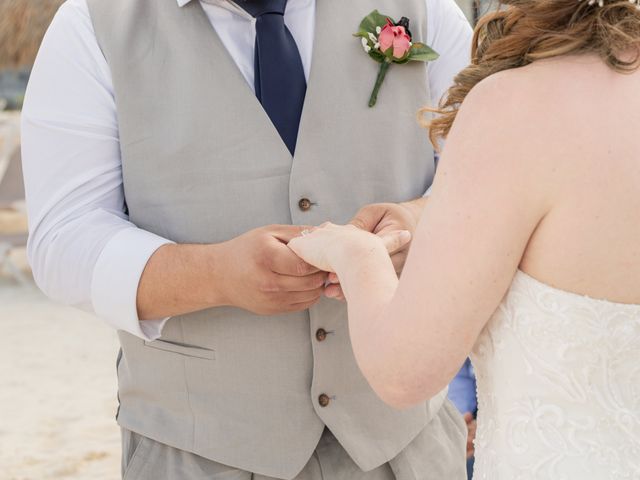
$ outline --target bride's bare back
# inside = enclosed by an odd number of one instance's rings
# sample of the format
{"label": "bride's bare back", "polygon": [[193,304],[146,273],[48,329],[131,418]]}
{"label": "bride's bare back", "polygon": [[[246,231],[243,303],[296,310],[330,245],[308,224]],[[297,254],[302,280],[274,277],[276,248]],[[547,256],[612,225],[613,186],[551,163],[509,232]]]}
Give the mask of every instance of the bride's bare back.
{"label": "bride's bare back", "polygon": [[[574,56],[536,62],[527,67],[504,73],[502,81],[527,88],[519,108],[531,112],[531,123],[518,122],[509,128],[525,129],[538,136],[537,148],[532,152],[548,170],[548,185],[540,186],[549,196],[549,211],[533,234],[521,264],[522,269],[542,281],[562,289],[622,303],[640,303],[640,95],[640,72],[626,74],[616,73],[595,56]],[[505,151],[517,152],[519,147],[505,137]]]}

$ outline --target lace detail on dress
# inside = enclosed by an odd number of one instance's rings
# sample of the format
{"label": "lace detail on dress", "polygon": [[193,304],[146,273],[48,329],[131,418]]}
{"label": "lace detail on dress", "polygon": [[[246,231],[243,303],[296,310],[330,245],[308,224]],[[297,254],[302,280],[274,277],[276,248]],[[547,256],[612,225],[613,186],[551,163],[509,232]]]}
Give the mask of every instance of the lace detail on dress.
{"label": "lace detail on dress", "polygon": [[476,343],[472,357],[477,376],[479,413],[476,443],[476,463],[474,479],[509,480],[589,480],[594,479],[633,480],[640,479],[640,306],[619,304],[592,299],[552,288],[519,271],[509,292]]}

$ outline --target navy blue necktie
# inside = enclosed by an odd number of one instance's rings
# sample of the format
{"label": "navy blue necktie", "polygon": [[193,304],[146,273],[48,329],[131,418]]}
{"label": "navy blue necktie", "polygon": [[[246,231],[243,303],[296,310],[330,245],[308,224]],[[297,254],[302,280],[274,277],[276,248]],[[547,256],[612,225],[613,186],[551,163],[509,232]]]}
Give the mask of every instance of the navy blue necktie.
{"label": "navy blue necktie", "polygon": [[295,150],[298,132],[306,91],[306,80],[300,54],[294,39],[284,22],[284,16],[287,0],[235,0],[238,5],[256,18],[255,73],[255,94],[293,156]]}

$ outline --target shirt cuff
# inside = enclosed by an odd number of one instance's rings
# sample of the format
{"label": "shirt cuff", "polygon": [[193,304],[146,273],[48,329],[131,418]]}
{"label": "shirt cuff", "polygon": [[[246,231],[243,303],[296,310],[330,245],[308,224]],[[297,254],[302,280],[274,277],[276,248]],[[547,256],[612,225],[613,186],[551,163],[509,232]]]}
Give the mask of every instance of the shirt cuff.
{"label": "shirt cuff", "polygon": [[135,228],[128,228],[118,233],[110,239],[101,253],[94,268],[91,289],[91,295],[94,312],[109,324],[118,330],[122,330],[148,341],[152,341],[160,337],[162,329],[168,318],[155,320],[139,320],[137,310],[137,292],[141,276],[148,261],[159,247],[173,242],[146,231]]}

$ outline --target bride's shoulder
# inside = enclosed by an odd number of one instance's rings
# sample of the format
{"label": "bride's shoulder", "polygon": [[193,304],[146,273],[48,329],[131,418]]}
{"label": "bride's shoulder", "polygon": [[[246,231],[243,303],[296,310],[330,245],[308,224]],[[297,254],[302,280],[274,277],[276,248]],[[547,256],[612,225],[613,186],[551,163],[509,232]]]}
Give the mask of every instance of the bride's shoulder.
{"label": "bride's shoulder", "polygon": [[[459,153],[459,157],[471,157],[468,152],[481,150],[491,158],[491,169],[516,173],[516,168],[529,173],[534,169],[548,170],[558,159],[550,152],[560,151],[569,144],[579,141],[581,131],[584,127],[583,122],[576,122],[574,118],[582,118],[592,106],[584,97],[589,92],[583,88],[589,80],[585,65],[592,64],[591,59],[574,60],[565,58],[536,61],[523,67],[498,72],[483,79],[470,90],[459,109],[447,141],[449,150],[467,148],[467,152]],[[486,163],[477,156],[468,160]]]}
{"label": "bride's shoulder", "polygon": [[472,124],[477,125],[481,123],[486,131],[500,132],[502,135],[512,130],[515,135],[522,131],[520,127],[524,122],[531,123],[538,115],[541,100],[546,103],[548,99],[543,94],[545,88],[540,85],[540,74],[536,72],[531,74],[523,68],[497,72],[485,78],[476,84],[467,94],[458,110],[454,126],[468,131],[468,126]]}
{"label": "bride's shoulder", "polygon": [[[555,114],[560,114],[564,111],[574,111],[577,106],[586,106],[590,102],[584,102],[584,96],[597,91],[599,85],[611,71],[596,55],[587,55],[562,56],[535,61],[525,66],[497,72],[485,78],[472,88],[463,103],[463,109],[497,113],[503,111],[517,117],[517,112],[525,115],[529,120],[537,115],[548,115],[550,107]],[[582,88],[575,88],[578,84]]]}

